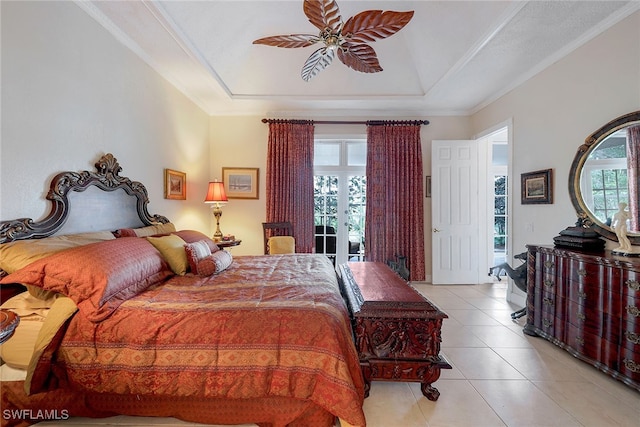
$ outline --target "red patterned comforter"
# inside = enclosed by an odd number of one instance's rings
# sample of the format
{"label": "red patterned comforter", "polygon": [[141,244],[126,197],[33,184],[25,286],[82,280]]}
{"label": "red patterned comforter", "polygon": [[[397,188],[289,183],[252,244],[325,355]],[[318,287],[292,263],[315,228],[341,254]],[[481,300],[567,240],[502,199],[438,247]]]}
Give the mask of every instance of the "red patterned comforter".
{"label": "red patterned comforter", "polygon": [[71,321],[59,349],[53,371],[67,375],[60,382],[67,382],[74,389],[97,393],[149,395],[206,398],[248,399],[266,397],[283,397],[310,401],[354,425],[365,425],[362,409],[363,383],[356,351],[353,344],[347,309],[341,297],[333,268],[325,257],[310,255],[236,257],[231,268],[213,277],[176,276],[125,301],[106,319],[96,323],[89,320],[79,311]]}

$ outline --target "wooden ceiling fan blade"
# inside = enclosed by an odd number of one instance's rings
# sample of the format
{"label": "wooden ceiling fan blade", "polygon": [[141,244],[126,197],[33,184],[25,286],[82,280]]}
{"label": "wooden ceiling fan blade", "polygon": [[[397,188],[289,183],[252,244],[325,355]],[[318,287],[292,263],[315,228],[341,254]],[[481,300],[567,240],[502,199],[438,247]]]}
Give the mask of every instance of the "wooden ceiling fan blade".
{"label": "wooden ceiling fan blade", "polygon": [[376,52],[371,46],[364,44],[345,44],[338,52],[338,58],[348,67],[360,72],[369,73],[379,72],[383,70],[379,63]]}
{"label": "wooden ceiling fan blade", "polygon": [[334,0],[304,0],[303,9],[310,22],[321,31],[328,27],[334,31],[338,31],[343,22],[341,17],[339,8],[337,4]]}
{"label": "wooden ceiling fan blade", "polygon": [[310,46],[321,40],[318,36],[305,34],[293,34],[291,35],[280,35],[261,38],[253,41],[253,44],[262,44],[276,47],[289,48],[297,48]]}
{"label": "wooden ceiling fan blade", "polygon": [[370,42],[388,37],[396,33],[404,27],[412,18],[414,11],[402,12],[374,10],[370,10],[359,13],[348,20],[344,25],[342,33],[348,41],[355,43]]}
{"label": "wooden ceiling fan blade", "polygon": [[315,76],[322,70],[329,66],[333,60],[335,55],[335,51],[326,47],[322,47],[314,52],[306,61],[301,72],[301,76],[304,81],[308,81]]}

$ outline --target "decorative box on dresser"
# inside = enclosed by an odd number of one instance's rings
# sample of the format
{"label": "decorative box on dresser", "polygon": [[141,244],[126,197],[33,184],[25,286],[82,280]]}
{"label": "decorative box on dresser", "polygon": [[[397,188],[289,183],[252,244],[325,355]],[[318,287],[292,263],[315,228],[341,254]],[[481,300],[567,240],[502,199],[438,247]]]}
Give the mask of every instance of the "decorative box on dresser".
{"label": "decorative box on dresser", "polygon": [[526,333],[540,336],[563,348],[576,357],[594,366],[640,391],[640,259],[636,258],[612,255],[610,251],[592,253],[556,247],[528,245],[527,316]]}
{"label": "decorative box on dresser", "polygon": [[441,369],[451,369],[451,366],[440,352],[442,321],[448,316],[419,293],[384,263],[376,262],[354,262],[338,266],[342,290],[349,308],[353,325],[355,345],[359,355],[360,364],[365,382],[365,396],[368,396],[372,380],[415,382],[420,382],[423,395],[434,402],[441,394],[432,384],[440,377]]}

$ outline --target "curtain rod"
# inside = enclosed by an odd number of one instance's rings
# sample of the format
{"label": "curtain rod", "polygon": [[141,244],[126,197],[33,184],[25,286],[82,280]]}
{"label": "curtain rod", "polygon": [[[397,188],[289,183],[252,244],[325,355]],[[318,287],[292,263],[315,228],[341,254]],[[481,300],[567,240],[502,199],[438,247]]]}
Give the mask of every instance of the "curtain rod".
{"label": "curtain rod", "polygon": [[343,124],[354,125],[354,124],[375,126],[378,125],[429,125],[429,120],[379,120],[357,121],[321,120],[288,119],[271,119],[263,118],[262,123],[282,123],[305,124]]}

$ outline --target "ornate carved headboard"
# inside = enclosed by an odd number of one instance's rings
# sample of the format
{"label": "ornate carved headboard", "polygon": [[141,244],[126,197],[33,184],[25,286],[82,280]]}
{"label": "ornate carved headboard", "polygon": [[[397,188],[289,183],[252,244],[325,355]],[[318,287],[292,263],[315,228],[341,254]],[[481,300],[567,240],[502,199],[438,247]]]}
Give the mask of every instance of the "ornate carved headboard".
{"label": "ornate carved headboard", "polygon": [[113,154],[105,154],[95,163],[96,171],[66,172],[59,173],[52,179],[46,199],[51,200],[51,209],[44,219],[36,221],[30,218],[22,218],[0,222],[0,243],[26,239],[42,238],[57,234],[69,234],[94,231],[114,230],[120,228],[133,228],[160,223],[168,223],[169,219],[160,215],[150,215],[146,207],[149,202],[147,190],[143,184],[118,175],[122,169]]}

